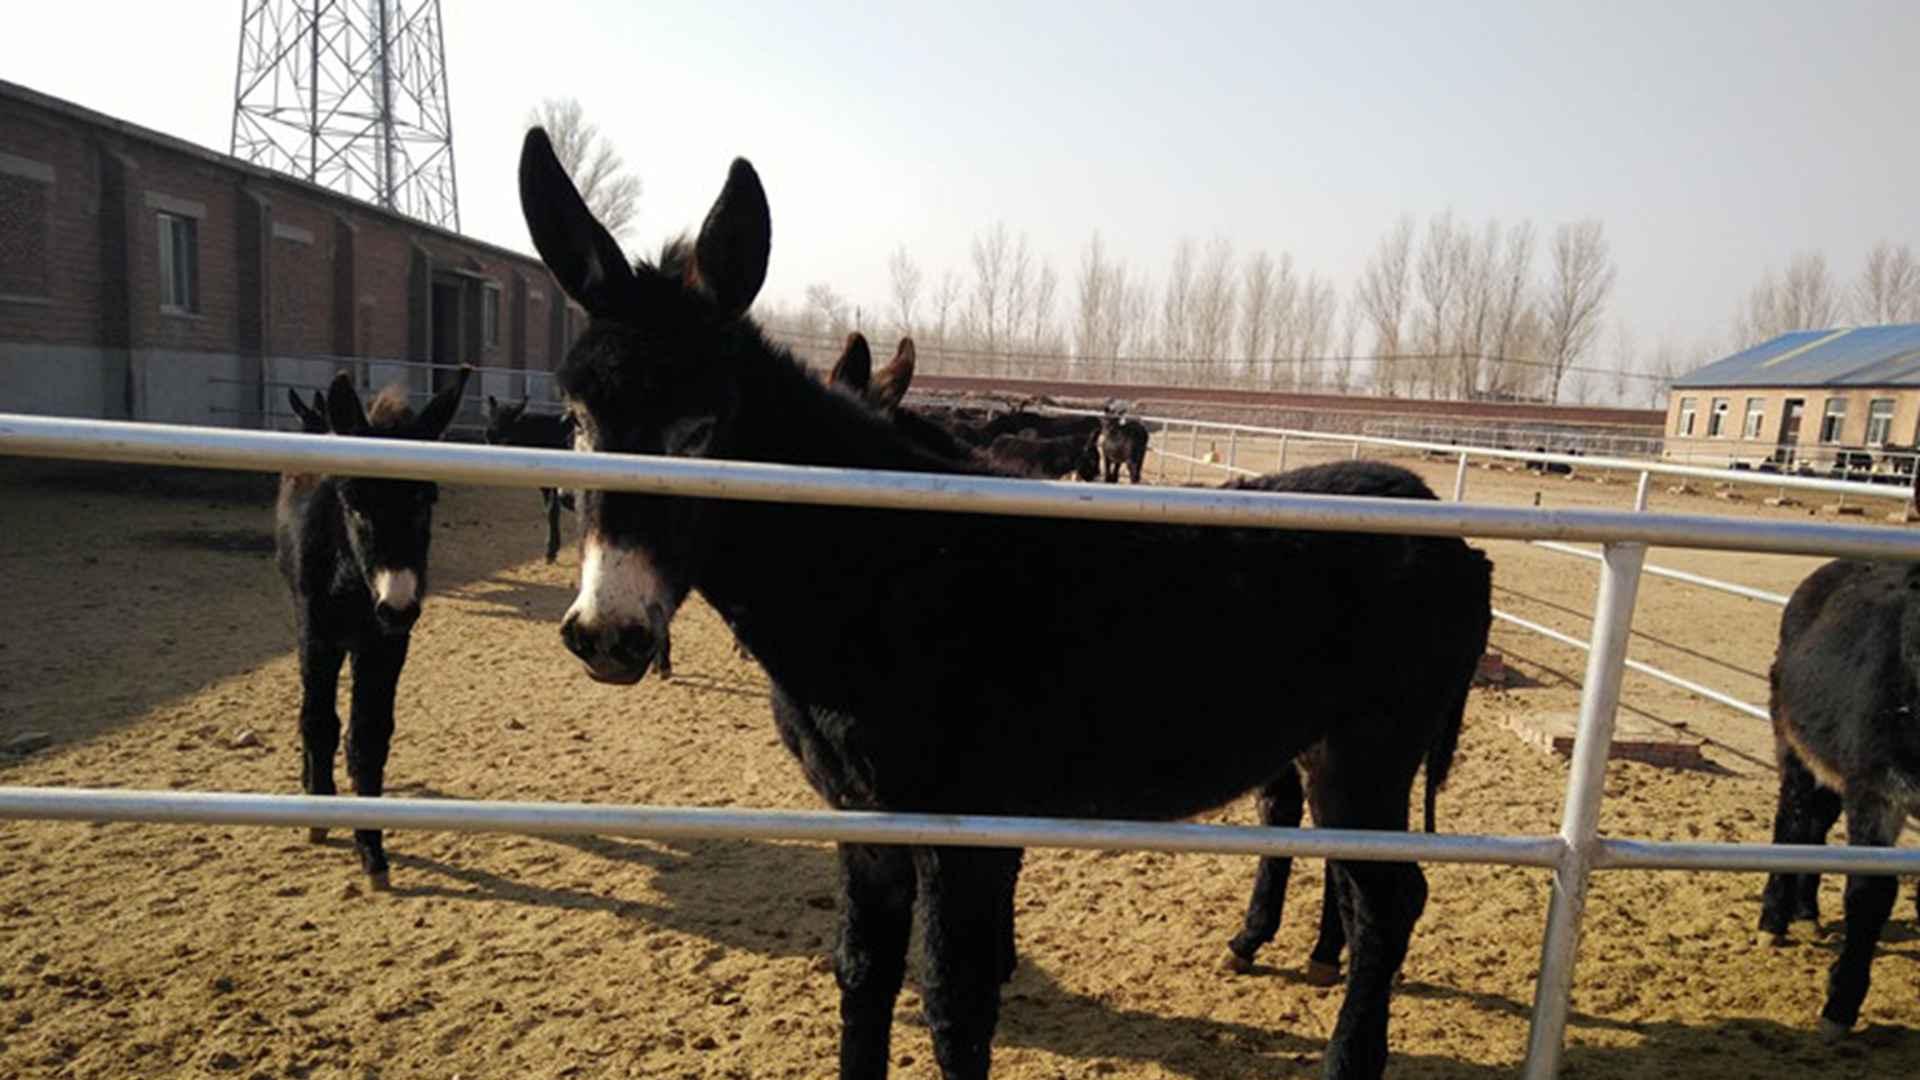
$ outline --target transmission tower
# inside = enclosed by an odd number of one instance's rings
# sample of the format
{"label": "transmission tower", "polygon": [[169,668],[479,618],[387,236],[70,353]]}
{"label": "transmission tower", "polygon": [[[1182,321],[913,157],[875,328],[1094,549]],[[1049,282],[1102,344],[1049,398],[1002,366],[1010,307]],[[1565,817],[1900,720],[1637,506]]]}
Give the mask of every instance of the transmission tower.
{"label": "transmission tower", "polygon": [[449,100],[439,0],[243,0],[230,153],[244,160],[293,175],[447,229],[460,228]]}

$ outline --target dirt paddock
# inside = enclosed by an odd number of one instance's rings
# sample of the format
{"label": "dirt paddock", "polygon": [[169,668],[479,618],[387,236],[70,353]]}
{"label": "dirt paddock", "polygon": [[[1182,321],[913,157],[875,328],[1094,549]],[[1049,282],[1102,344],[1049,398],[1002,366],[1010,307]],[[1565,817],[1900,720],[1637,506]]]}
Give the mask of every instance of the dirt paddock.
{"label": "dirt paddock", "polygon": [[[826,846],[389,833],[395,891],[367,892],[344,834],[317,848],[288,830],[19,823],[0,825],[0,1077],[817,1077],[833,1073],[838,997],[825,955],[835,922],[835,861]],[[271,564],[269,486],[261,477],[164,479],[141,471],[0,460],[0,740],[46,731],[53,746],[0,761],[0,784],[287,792],[298,790],[297,683],[287,602]],[[732,654],[724,626],[696,600],[675,624],[676,681],[613,689],[588,682],[558,644],[556,623],[571,597],[576,556],[543,566],[538,499],[533,492],[446,488],[437,519],[431,590],[401,685],[389,791],[408,796],[794,808],[819,805],[774,735],[760,671]],[[1007,990],[995,1051],[996,1077],[1315,1077],[1339,996],[1298,978],[1315,922],[1321,864],[1298,866],[1288,921],[1251,976],[1226,975],[1220,965],[1252,880],[1251,859],[1033,851],[1018,892],[1020,968]],[[1906,888],[1881,953],[1860,1031],[1835,1049],[1814,1036],[1841,883],[1826,879],[1827,932],[1781,948],[1756,945],[1758,875],[1611,872],[1597,876],[1577,972],[1566,1075],[1599,1078],[1920,1075],[1920,945]],[[1513,1076],[1523,1053],[1549,880],[1543,871],[1432,865],[1431,894],[1394,1007],[1392,1076],[1463,1078]],[[1681,772],[1619,761],[1609,767],[1603,829],[1656,839],[1767,840],[1773,801],[1766,725],[1634,675],[1625,689],[1629,716],[1706,739],[1711,769]],[[1501,626],[1494,642],[1522,677],[1514,687],[1474,692],[1458,765],[1439,806],[1443,830],[1535,834],[1556,830],[1566,767],[1506,731],[1510,717],[1574,712],[1582,655]],[[1760,702],[1778,609],[1651,579],[1642,586],[1634,655]],[[1513,543],[1492,543],[1500,606],[1584,637],[1596,567]],[[1552,506],[1627,504],[1631,486],[1474,470],[1473,499]],[[1785,592],[1820,560],[1658,551],[1649,560]],[[935,1074],[912,975],[894,1027],[896,1076]],[[1661,492],[1655,510],[1806,515]],[[1437,490],[1451,491],[1452,463],[1419,464]],[[1176,633],[1259,633],[1259,627],[1178,627]],[[1215,819],[1252,822],[1244,802]]]}

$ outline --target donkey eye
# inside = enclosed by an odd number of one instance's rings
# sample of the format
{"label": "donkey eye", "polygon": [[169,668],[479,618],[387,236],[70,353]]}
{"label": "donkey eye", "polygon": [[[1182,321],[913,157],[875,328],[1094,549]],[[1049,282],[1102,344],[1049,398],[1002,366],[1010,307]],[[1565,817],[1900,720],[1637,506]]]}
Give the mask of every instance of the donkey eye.
{"label": "donkey eye", "polygon": [[716,427],[716,418],[711,416],[682,418],[668,425],[662,433],[662,444],[668,454],[679,456],[701,456],[710,448]]}

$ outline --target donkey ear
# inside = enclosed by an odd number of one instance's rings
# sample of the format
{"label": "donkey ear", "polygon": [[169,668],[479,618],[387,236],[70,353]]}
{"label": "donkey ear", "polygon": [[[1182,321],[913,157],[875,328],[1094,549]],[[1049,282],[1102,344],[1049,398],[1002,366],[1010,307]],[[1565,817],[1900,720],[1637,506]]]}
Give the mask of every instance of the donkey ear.
{"label": "donkey ear", "polygon": [[489,423],[495,420],[500,411],[500,407],[496,397],[490,394],[485,397],[484,414]]}
{"label": "donkey ear", "polygon": [[470,365],[462,365],[458,370],[452,383],[435,395],[413,423],[411,434],[417,438],[436,440],[442,437],[451,423],[461,404],[468,381],[474,370]]}
{"label": "donkey ear", "polygon": [[323,433],[328,429],[324,415],[313,411],[298,391],[288,388],[287,397],[293,412],[299,421],[303,432],[310,433]]}
{"label": "donkey ear", "polygon": [[519,168],[519,185],[523,215],[536,248],[564,291],[592,315],[612,311],[623,288],[634,277],[631,267],[615,240],[592,214],[558,160],[545,129],[534,126],[525,137]]}
{"label": "donkey ear", "polygon": [[890,411],[898,406],[908,391],[915,370],[916,350],[910,337],[903,337],[899,342],[895,356],[889,364],[878,373],[868,394],[869,400],[884,411]]}
{"label": "donkey ear", "polygon": [[770,214],[765,194],[755,170],[745,158],[736,158],[732,164],[726,184],[704,222],[695,245],[695,259],[689,268],[688,283],[712,296],[728,319],[742,315],[751,305],[766,277],[770,247]]}
{"label": "donkey ear", "polygon": [[867,340],[858,331],[848,334],[842,353],[831,372],[829,382],[860,394],[865,392],[869,384],[871,375],[871,355]]}
{"label": "donkey ear", "polygon": [[326,416],[328,427],[333,433],[343,435],[362,435],[368,430],[368,424],[363,404],[354,387],[352,378],[346,371],[338,372],[329,387],[326,403]]}

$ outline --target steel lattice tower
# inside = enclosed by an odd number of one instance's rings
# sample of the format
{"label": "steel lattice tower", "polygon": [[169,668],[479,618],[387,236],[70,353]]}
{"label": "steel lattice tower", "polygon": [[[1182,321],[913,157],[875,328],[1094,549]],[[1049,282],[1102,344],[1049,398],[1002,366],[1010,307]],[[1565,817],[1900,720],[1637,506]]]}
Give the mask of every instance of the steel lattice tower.
{"label": "steel lattice tower", "polygon": [[233,156],[369,201],[432,224],[458,231],[459,221],[450,107],[439,0],[243,0],[231,145]]}

